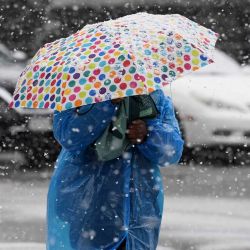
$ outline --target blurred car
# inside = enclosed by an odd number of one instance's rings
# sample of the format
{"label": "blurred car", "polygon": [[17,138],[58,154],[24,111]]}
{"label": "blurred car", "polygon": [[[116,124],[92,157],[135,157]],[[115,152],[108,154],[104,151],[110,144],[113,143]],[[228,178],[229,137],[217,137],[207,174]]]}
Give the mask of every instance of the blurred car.
{"label": "blurred car", "polygon": [[29,109],[9,109],[8,104],[11,99],[11,95],[14,91],[18,77],[27,63],[27,58],[26,54],[20,51],[11,51],[4,45],[0,42],[0,135],[1,139],[0,144],[0,165],[15,167],[19,168],[21,166],[38,168],[53,164],[59,151],[59,145],[54,141],[52,130],[52,111],[39,109],[35,110]]}
{"label": "blurred car", "polygon": [[166,94],[171,95],[173,100],[178,119],[179,119],[186,147],[186,157],[189,157],[190,152],[202,151],[206,156],[211,148],[210,157],[216,158],[220,155],[218,153],[221,149],[228,159],[232,164],[236,159],[237,152],[242,153],[244,150],[247,154],[247,149],[250,144],[250,78],[243,73],[240,65],[231,58],[221,51],[215,51],[215,63],[206,67],[201,70],[190,75],[179,79],[167,87]]}
{"label": "blurred car", "polygon": [[1,139],[0,148],[0,165],[13,166],[18,167],[23,166],[36,167],[34,168],[44,167],[44,165],[53,163],[57,154],[59,149],[53,137],[52,130],[52,111],[43,109],[44,110],[20,109],[9,109],[8,105],[12,98],[10,93],[4,88],[0,87],[0,135]]}

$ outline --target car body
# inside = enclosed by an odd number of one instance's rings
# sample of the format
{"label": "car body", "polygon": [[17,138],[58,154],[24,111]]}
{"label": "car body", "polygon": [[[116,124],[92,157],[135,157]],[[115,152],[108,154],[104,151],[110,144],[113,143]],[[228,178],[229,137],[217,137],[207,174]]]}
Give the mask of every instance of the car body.
{"label": "car body", "polygon": [[4,88],[0,87],[0,135],[1,139],[0,148],[0,165],[14,166],[18,168],[19,166],[42,167],[47,163],[51,165],[55,159],[57,152],[59,149],[53,137],[52,128],[52,110],[48,110],[16,109],[10,109],[8,106],[12,98],[11,94]]}
{"label": "car body", "polygon": [[[178,87],[172,89],[174,102],[180,118],[184,131],[186,143],[190,147],[204,144],[209,145],[219,144],[236,145],[243,144],[241,145],[250,144],[250,98],[246,98],[248,93],[250,93],[250,86],[245,86],[241,83],[237,84],[238,78],[236,77],[224,77],[223,79],[219,79],[216,77],[209,77],[205,78],[201,77],[191,78],[187,77],[185,80],[178,83]],[[237,87],[241,87],[241,91],[237,91]],[[175,94],[179,91],[182,93]],[[179,88],[182,88],[181,92]]]}
{"label": "car body", "polygon": [[241,67],[230,57],[220,51],[215,51],[215,63],[204,68],[199,71],[183,77],[170,84],[166,89],[166,93],[172,97],[178,118],[180,122],[186,147],[191,149],[196,148],[204,148],[220,147],[225,149],[229,147],[236,148],[247,148],[250,143],[250,77],[243,73]]}

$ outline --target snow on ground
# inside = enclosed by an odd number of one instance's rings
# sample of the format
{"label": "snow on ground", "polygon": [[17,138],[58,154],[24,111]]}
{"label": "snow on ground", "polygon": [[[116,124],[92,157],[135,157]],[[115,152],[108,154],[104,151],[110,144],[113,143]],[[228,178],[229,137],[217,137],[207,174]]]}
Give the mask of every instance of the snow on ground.
{"label": "snow on ground", "polygon": [[28,243],[18,242],[16,243],[0,243],[0,250],[45,250],[45,245],[40,243]]}
{"label": "snow on ground", "polygon": [[[208,168],[205,172],[203,170],[179,167],[178,169],[167,169],[162,171],[166,188],[165,193],[164,215],[162,223],[159,246],[156,250],[250,250],[250,201],[249,186],[250,168],[234,169]],[[1,194],[0,199],[0,250],[40,250],[45,249],[44,241],[45,236],[46,195],[47,193],[48,181],[31,179],[23,180],[1,180],[0,185]],[[237,179],[238,186],[233,182]],[[246,191],[242,192],[245,187]]]}
{"label": "snow on ground", "polygon": [[202,197],[169,197],[165,199],[164,214],[161,231],[160,242],[164,244],[166,242],[175,249],[181,249],[185,250],[189,249],[206,250],[231,250],[250,249],[250,200],[246,199],[233,199],[223,198],[217,199]]}

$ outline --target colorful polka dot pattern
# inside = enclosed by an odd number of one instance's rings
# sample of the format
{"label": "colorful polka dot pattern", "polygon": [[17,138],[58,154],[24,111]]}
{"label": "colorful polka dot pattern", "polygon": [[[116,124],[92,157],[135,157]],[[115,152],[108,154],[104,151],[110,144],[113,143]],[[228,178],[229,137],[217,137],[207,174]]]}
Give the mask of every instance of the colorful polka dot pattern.
{"label": "colorful polka dot pattern", "polygon": [[[165,86],[177,78],[188,72],[194,71],[213,62],[209,56],[214,48],[217,38],[217,34],[179,15],[155,15],[144,13],[136,14],[105,22],[85,26],[82,30],[70,36],[45,45],[40,49],[20,76],[10,107],[45,108],[55,109],[60,111],[84,105],[126,96],[146,94]],[[180,26],[190,29],[189,33],[185,35]]]}

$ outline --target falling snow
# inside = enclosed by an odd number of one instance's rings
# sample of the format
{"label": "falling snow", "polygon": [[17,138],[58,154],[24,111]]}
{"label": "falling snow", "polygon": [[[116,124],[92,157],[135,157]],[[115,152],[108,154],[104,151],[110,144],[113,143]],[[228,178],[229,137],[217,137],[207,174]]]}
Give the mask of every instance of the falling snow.
{"label": "falling snow", "polygon": [[[237,1],[211,0],[190,1],[178,0],[162,1],[138,0],[134,1],[94,0],[89,2],[78,0],[47,0],[41,1],[19,0],[0,0],[0,175],[1,180],[0,185],[1,194],[0,199],[0,249],[37,250],[44,250],[46,205],[48,186],[53,170],[57,168],[56,159],[62,148],[56,141],[52,133],[53,112],[48,110],[27,110],[9,109],[8,104],[15,87],[17,78],[27,63],[41,46],[47,43],[74,33],[85,25],[103,21],[133,13],[146,11],[150,13],[166,14],[179,13],[219,33],[218,53],[221,53],[217,64],[193,78],[187,78],[178,84],[180,90],[171,84],[167,93],[172,97],[183,138],[186,142],[182,159],[178,166],[170,167],[168,163],[161,167],[165,199],[160,237],[158,250],[248,250],[250,245],[250,212],[249,192],[250,188],[250,131],[249,127],[250,101],[250,47],[250,2],[246,0]],[[119,195],[115,190],[108,195],[108,202],[99,207],[98,211],[104,216],[114,219],[117,227],[122,225],[118,215],[108,213],[110,207],[114,208],[119,205]],[[149,176],[156,182],[151,191],[161,192],[160,177],[154,177],[156,169],[142,167],[138,172],[142,178]],[[122,183],[117,180],[122,171],[111,165],[112,171],[112,181],[119,187]],[[81,231],[83,237],[93,241],[97,238],[97,232],[91,229]],[[170,141],[162,150],[170,157],[176,153]],[[153,227],[159,223],[155,218],[146,216],[141,219],[148,225]],[[90,206],[89,199],[83,199],[79,205],[87,215]],[[139,190],[130,186],[122,195],[128,199]],[[132,161],[132,154],[124,151],[121,158],[129,165]],[[166,122],[163,126],[167,134],[173,132],[173,127]],[[211,132],[219,118],[224,118],[219,129]],[[71,131],[75,136],[84,132],[78,127],[73,127]],[[92,136],[96,136],[94,126],[90,125],[86,129]],[[157,129],[149,125],[147,132],[157,134]],[[84,175],[84,169],[78,172],[72,168],[72,174]],[[121,65],[117,64],[115,68],[122,75]],[[119,237],[114,236],[113,243],[119,242]],[[55,238],[51,237],[50,244],[56,244]],[[72,139],[66,141],[68,146],[72,145]],[[123,230],[129,233],[129,228],[124,226]],[[150,197],[151,192],[145,192],[145,196]],[[68,228],[66,221],[61,227]],[[104,107],[103,112],[109,112],[108,108]],[[104,125],[108,120],[99,120]],[[155,138],[158,143],[162,138]],[[114,143],[113,150],[118,146]],[[78,150],[79,155],[83,152]],[[83,167],[89,168],[87,164]]]}

